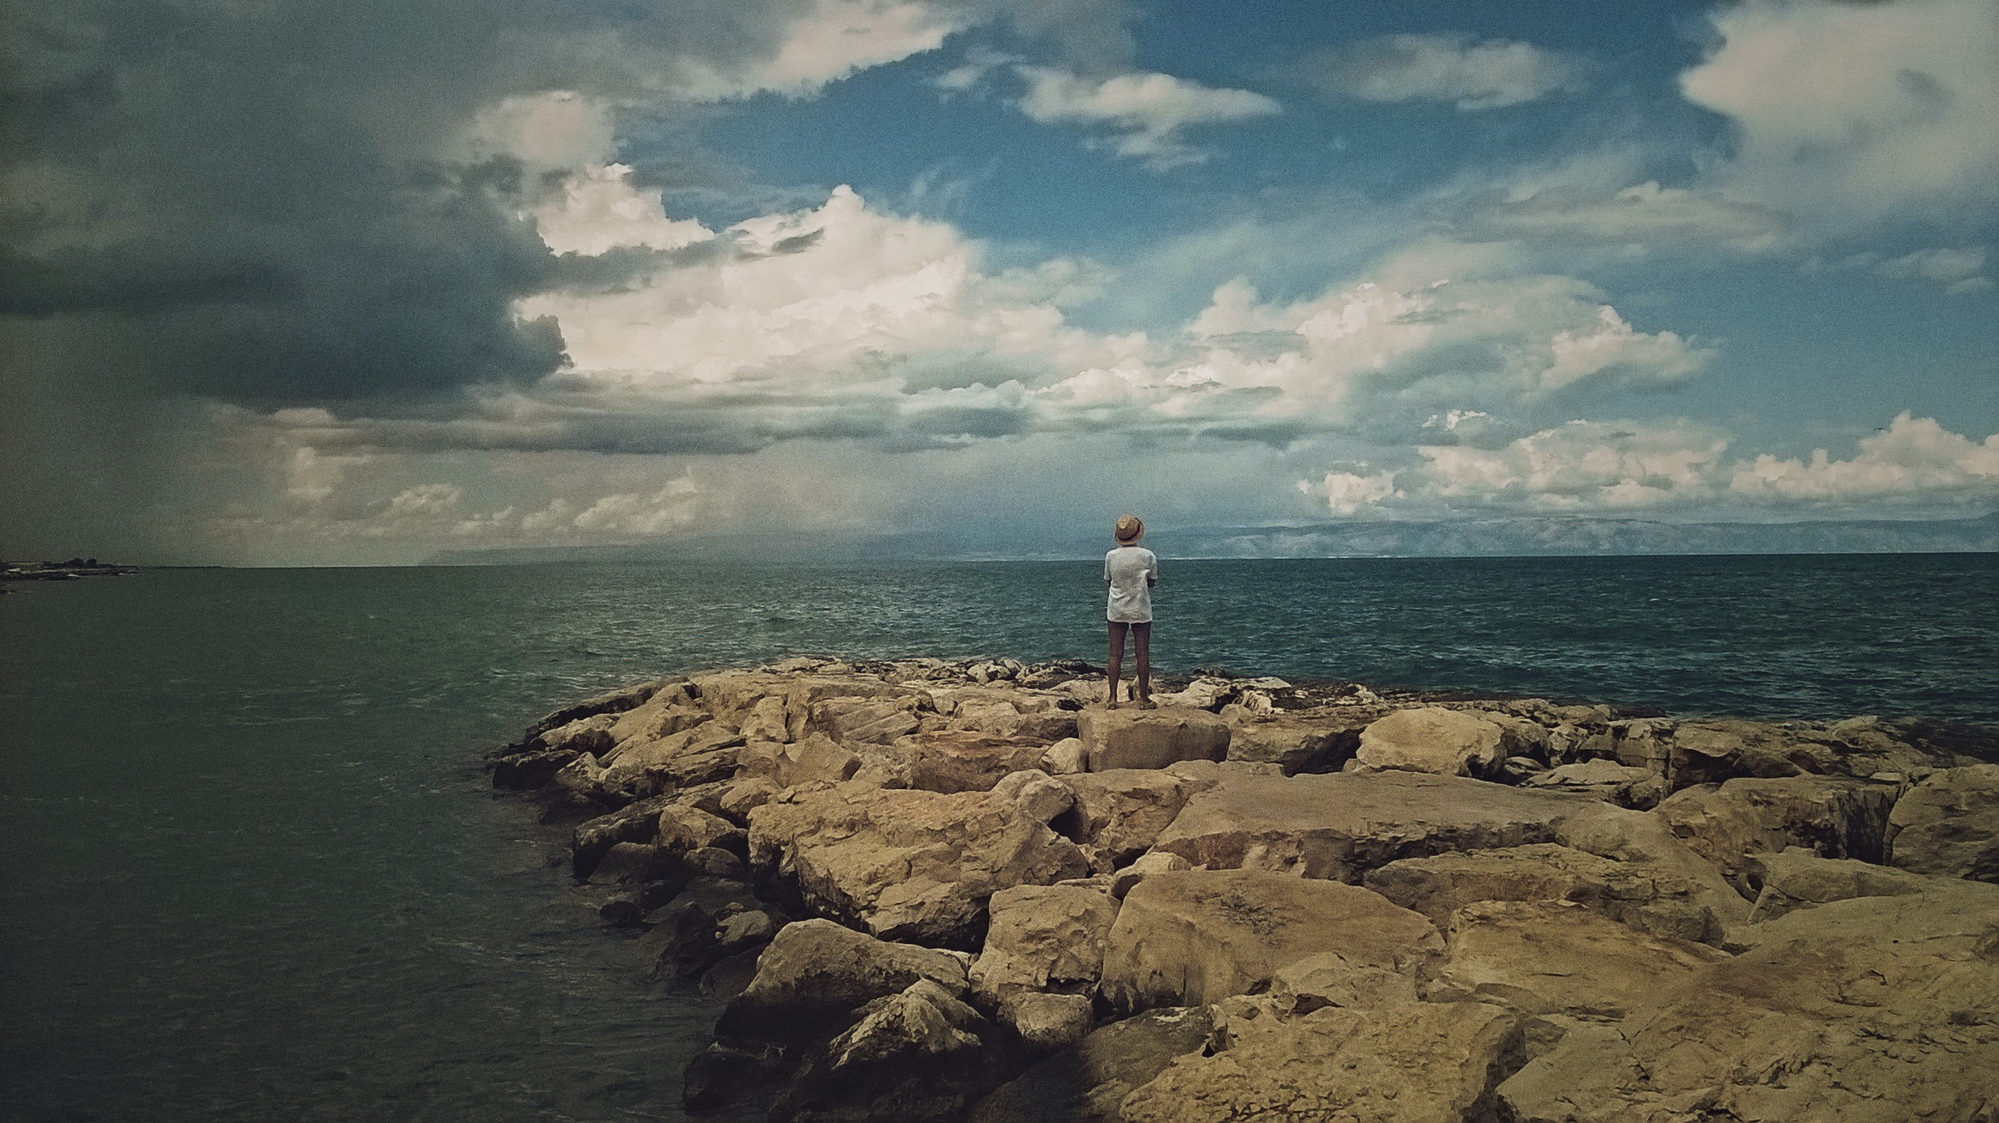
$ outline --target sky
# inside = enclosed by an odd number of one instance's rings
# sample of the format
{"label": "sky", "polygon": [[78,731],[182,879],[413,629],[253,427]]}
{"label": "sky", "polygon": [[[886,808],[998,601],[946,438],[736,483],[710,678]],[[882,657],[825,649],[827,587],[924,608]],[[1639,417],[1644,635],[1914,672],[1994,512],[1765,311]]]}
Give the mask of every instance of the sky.
{"label": "sky", "polygon": [[1137,511],[1155,528],[1564,515],[1694,522],[1980,517],[1999,498],[1999,0],[1601,4],[835,0],[0,0],[0,558],[95,555],[145,563],[410,564],[435,552],[739,536],[849,537],[984,529],[1030,543]]}

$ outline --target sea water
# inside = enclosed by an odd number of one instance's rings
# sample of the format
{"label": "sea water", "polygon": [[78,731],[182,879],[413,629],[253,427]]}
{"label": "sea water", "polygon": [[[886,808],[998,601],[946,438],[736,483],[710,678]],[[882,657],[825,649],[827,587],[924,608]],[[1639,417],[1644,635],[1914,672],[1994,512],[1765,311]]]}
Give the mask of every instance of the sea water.
{"label": "sea water", "polygon": [[[877,565],[811,568],[616,566],[306,570],[153,570],[129,577],[19,586],[0,603],[0,1117],[8,1120],[677,1120],[679,1069],[704,1042],[717,1010],[697,995],[640,982],[630,934],[604,930],[565,870],[561,833],[537,824],[523,801],[491,794],[477,759],[541,712],[592,692],[663,673],[802,653],[1103,658],[1100,569],[1086,562]],[[1999,555],[1164,562],[1153,650],[1159,666],[1562,697],[1693,714],[1811,717],[1923,715],[1999,725]]]}

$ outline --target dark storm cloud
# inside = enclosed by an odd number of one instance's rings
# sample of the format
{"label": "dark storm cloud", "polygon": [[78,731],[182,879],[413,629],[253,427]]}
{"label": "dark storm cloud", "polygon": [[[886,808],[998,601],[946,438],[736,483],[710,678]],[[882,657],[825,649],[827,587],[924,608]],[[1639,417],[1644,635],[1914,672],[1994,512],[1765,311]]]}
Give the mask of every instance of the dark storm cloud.
{"label": "dark storm cloud", "polygon": [[[143,393],[188,391],[240,401],[279,403],[427,392],[464,383],[532,380],[559,368],[563,346],[553,323],[519,323],[509,310],[517,299],[559,284],[606,285],[611,272],[670,267],[674,261],[558,262],[519,213],[542,184],[509,159],[452,164],[450,143],[482,110],[505,97],[565,89],[615,100],[658,99],[695,66],[714,71],[771,54],[797,5],[785,0],[632,4],[577,0],[336,0],[326,3],[168,3],[157,0],[7,0],[0,7],[0,169],[10,188],[0,208],[0,316],[73,320],[88,329],[92,375]],[[39,369],[9,362],[7,378],[59,380],[75,353],[45,346]]]}
{"label": "dark storm cloud", "polygon": [[757,256],[743,251],[736,236],[725,234],[676,249],[661,250],[648,246],[626,246],[614,247],[596,255],[565,253],[554,259],[547,281],[548,287],[579,293],[599,293],[625,291],[664,271]]}
{"label": "dark storm cloud", "polygon": [[61,262],[15,254],[0,255],[0,315],[38,317],[90,312],[142,315],[195,305],[252,305],[289,303],[303,296],[293,278],[264,261],[198,261],[182,255],[149,253],[146,246],[127,246],[118,251],[93,250],[65,253]]}

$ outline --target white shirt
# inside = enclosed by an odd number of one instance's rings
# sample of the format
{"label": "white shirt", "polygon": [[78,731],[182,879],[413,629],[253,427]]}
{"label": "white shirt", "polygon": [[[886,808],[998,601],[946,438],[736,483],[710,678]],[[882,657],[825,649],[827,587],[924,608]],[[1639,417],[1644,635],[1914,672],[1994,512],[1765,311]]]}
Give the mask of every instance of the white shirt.
{"label": "white shirt", "polygon": [[1107,620],[1112,622],[1149,623],[1152,619],[1149,583],[1157,579],[1159,562],[1152,551],[1139,546],[1126,546],[1113,549],[1106,554],[1104,565],[1105,580],[1109,583]]}

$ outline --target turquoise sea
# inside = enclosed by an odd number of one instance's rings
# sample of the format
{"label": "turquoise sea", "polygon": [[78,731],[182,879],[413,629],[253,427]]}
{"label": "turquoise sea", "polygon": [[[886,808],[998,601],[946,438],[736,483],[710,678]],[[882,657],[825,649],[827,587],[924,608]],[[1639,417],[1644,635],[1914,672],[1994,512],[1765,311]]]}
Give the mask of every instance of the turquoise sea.
{"label": "turquoise sea", "polygon": [[[487,788],[478,757],[557,703],[659,673],[800,654],[1074,656],[1102,662],[1101,585],[1096,563],[913,564],[830,568],[623,566],[305,570],[152,570],[128,577],[16,586],[0,608],[0,1120],[676,1120],[680,1065],[702,1042],[715,1012],[695,996],[638,983],[628,936],[604,930],[567,878],[560,836]],[[1999,726],[1999,555],[1164,562],[1154,649],[1159,666],[1556,696],[1687,714],[1928,716]]]}

